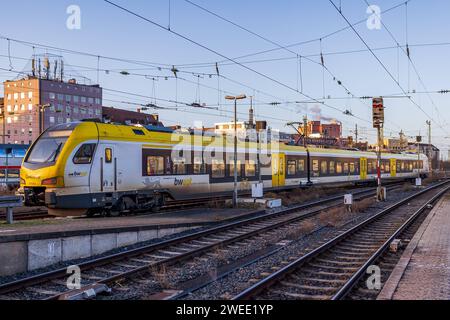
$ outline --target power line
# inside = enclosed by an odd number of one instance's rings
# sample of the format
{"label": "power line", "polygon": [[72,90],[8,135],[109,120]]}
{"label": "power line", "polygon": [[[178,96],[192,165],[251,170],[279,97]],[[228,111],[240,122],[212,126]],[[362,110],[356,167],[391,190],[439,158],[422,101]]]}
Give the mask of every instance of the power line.
{"label": "power line", "polygon": [[[346,17],[339,9],[333,1],[334,0],[329,0],[329,1],[338,12],[351,28],[358,37],[364,44],[368,49],[374,57],[383,68],[386,72],[397,85],[401,90],[405,96],[408,95],[406,91],[388,69],[375,53],[373,51],[364,39],[355,28],[354,28]],[[416,106],[430,119],[434,122],[436,123],[436,121],[431,117],[428,114],[425,110],[410,97],[409,100]],[[441,127],[444,131],[446,131],[445,130]]]}
{"label": "power line", "polygon": [[[306,94],[302,92],[298,91],[294,88],[286,84],[263,73],[249,67],[239,62],[232,58],[230,58],[221,53],[202,44],[184,35],[174,31],[170,30],[158,23],[135,12],[128,9],[113,2],[108,0],[102,0],[105,2],[125,12],[151,24],[157,27],[175,35],[191,43],[215,54],[242,67],[243,68],[256,74],[264,78],[290,90],[298,93],[306,97],[306,98],[314,100],[313,98]],[[338,108],[331,106],[327,104],[322,104],[326,107],[333,109],[342,113],[356,118],[360,120],[367,121],[354,115],[347,110],[344,111]]]}
{"label": "power line", "polygon": [[[408,35],[407,36],[407,40],[406,49],[403,48],[399,43],[393,34],[389,29],[385,23],[383,21],[379,15],[379,18],[382,25],[396,44],[398,48],[400,48],[404,54],[405,54],[413,68],[418,78],[418,79],[425,91],[429,91],[428,90],[416,66],[411,57],[409,48],[408,43]],[[438,114],[438,116],[442,116],[439,111],[435,103],[430,94],[426,93]],[[406,33],[408,34],[408,21],[406,24]],[[369,6],[370,6],[367,0],[362,0]],[[406,13],[406,20],[408,20],[408,16]],[[409,5],[406,2],[405,6]],[[375,10],[374,13],[376,14]],[[439,125],[442,126],[442,124]],[[406,11],[407,13],[407,8]]]}

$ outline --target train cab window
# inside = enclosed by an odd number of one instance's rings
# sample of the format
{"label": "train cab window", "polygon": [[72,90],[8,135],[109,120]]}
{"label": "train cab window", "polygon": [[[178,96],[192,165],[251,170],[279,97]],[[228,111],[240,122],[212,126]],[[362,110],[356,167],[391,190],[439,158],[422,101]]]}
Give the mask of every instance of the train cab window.
{"label": "train cab window", "polygon": [[75,155],[73,159],[73,163],[76,164],[90,164],[92,161],[94,154],[96,146],[96,144],[83,144],[78,150]]}
{"label": "train cab window", "polygon": [[328,165],[327,161],[321,161],[321,173],[324,175],[328,174]]}
{"label": "train cab window", "polygon": [[110,148],[106,148],[105,151],[105,163],[112,163],[113,154],[112,153],[112,149]]}
{"label": "train cab window", "polygon": [[296,167],[297,165],[295,160],[289,160],[287,163],[287,167],[288,175],[291,176],[295,176],[296,174]]}
{"label": "train cab window", "polygon": [[335,174],[336,168],[335,161],[330,161],[329,166],[329,173],[331,174]]}
{"label": "train cab window", "polygon": [[204,174],[204,166],[202,162],[202,158],[200,157],[194,157],[193,170],[193,174]]}
{"label": "train cab window", "polygon": [[246,177],[252,177],[256,176],[256,162],[253,160],[246,160],[245,167],[245,173]]}
{"label": "train cab window", "polygon": [[183,158],[175,158],[171,161],[173,161],[173,174],[177,175],[181,175],[186,174],[186,160]]}
{"label": "train cab window", "polygon": [[147,157],[147,174],[150,175],[163,175],[164,173],[164,157],[158,156],[151,156]]}
{"label": "train cab window", "polygon": [[212,174],[211,172],[212,178],[224,178],[225,176],[225,164],[223,160],[213,159],[211,169],[212,167]]}
{"label": "train cab window", "polygon": [[[229,176],[233,177],[234,175],[234,159],[230,159],[229,162]],[[241,161],[239,160],[237,160],[237,175],[238,177],[241,176]]]}
{"label": "train cab window", "polygon": [[298,164],[297,168],[298,172],[304,172],[305,170],[305,160],[298,160],[297,164]]}
{"label": "train cab window", "polygon": [[337,162],[336,165],[336,173],[338,174],[342,174],[343,171],[342,166],[342,162]]}

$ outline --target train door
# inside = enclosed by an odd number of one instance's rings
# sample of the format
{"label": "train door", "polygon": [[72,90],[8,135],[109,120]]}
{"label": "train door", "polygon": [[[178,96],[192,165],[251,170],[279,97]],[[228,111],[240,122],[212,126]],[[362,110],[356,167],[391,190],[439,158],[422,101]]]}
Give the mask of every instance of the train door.
{"label": "train door", "polygon": [[361,180],[365,180],[367,179],[368,163],[367,158],[361,158],[360,161],[360,178]]}
{"label": "train door", "polygon": [[116,160],[113,147],[108,145],[100,145],[101,157],[100,179],[101,183],[101,191],[106,192],[112,192],[117,189],[116,174]]}
{"label": "train door", "polygon": [[285,163],[286,159],[285,154],[272,154],[272,187],[281,187],[285,186],[285,170],[286,172]]}
{"label": "train door", "polygon": [[390,163],[391,177],[396,177],[397,173],[397,163],[396,159],[390,159]]}

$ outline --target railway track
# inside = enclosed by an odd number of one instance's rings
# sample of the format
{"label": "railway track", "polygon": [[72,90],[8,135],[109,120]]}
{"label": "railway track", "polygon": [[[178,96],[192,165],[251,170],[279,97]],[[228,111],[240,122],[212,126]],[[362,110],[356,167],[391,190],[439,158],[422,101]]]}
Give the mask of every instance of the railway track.
{"label": "railway track", "polygon": [[[50,215],[49,216],[47,211],[45,210],[38,210],[40,211],[26,212],[15,212],[14,215],[14,220],[17,221],[25,221],[30,220],[41,219],[54,218],[54,217]],[[0,213],[0,221],[2,220],[6,220],[6,214],[2,213],[1,215]]]}
{"label": "railway track", "polygon": [[393,205],[334,238],[312,251],[266,277],[234,297],[233,300],[254,299],[310,300],[343,299],[352,297],[357,298],[371,290],[364,288],[364,277],[371,266],[382,267],[389,263],[388,249],[393,240],[406,236],[411,236],[411,228],[423,214],[430,210],[430,205],[435,202],[450,189],[447,181],[426,189]]}
{"label": "railway track", "polygon": [[[108,285],[149,272],[163,266],[169,266],[233,244],[247,240],[258,235],[276,230],[282,230],[309,217],[319,214],[325,210],[342,204],[342,194],[322,200],[296,206],[274,213],[268,213],[264,215],[226,224],[189,235],[109,256],[89,261],[79,265],[82,272],[82,288],[78,290],[68,290],[66,285],[67,269],[65,268],[34,276],[6,284],[0,286],[0,299],[80,299],[108,290]],[[356,199],[362,199],[374,196],[374,189],[353,192]]]}

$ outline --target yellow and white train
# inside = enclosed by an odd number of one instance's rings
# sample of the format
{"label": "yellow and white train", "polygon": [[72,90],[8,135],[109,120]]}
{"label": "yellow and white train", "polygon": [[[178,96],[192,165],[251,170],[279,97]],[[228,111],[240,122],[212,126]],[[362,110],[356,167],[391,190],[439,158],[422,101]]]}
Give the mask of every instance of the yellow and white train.
{"label": "yellow and white train", "polygon": [[[46,205],[50,214],[71,216],[126,212],[138,209],[149,209],[161,207],[166,199],[184,200],[189,199],[198,199],[231,194],[234,183],[234,145],[226,142],[227,138],[222,136],[206,137],[188,133],[179,135],[175,138],[173,132],[142,127],[106,124],[93,121],[86,121],[59,125],[46,130],[29,149],[22,164],[20,193],[24,195],[25,205]],[[261,175],[265,190],[276,190],[301,186],[340,183],[357,183],[374,181],[376,177],[376,153],[326,149],[313,149],[279,143],[279,148],[269,151],[265,161],[259,167],[255,161],[258,148],[255,142],[240,141],[238,146],[239,160],[237,168],[240,193],[251,190],[251,183],[258,181]],[[381,173],[383,179],[404,179],[428,174],[428,158],[424,155],[402,154],[386,154],[382,155]],[[212,161],[205,161],[207,152]]]}

